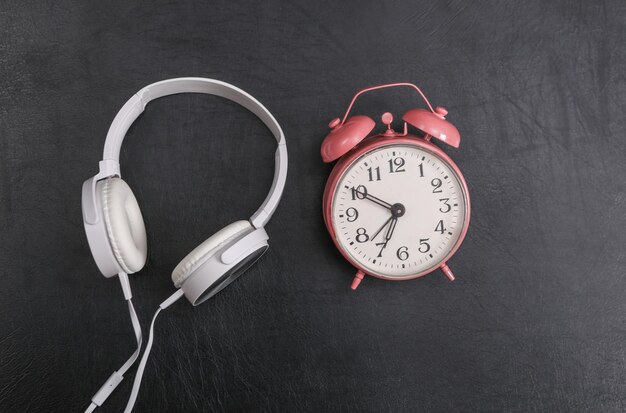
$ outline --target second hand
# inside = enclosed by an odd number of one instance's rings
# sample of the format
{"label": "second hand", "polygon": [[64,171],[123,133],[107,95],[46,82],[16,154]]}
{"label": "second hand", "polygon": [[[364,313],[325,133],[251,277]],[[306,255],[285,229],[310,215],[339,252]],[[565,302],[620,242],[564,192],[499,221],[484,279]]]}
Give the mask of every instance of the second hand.
{"label": "second hand", "polygon": [[393,215],[389,217],[380,228],[376,231],[374,235],[372,236],[371,241],[373,241],[376,237],[388,224],[394,217],[393,218]]}

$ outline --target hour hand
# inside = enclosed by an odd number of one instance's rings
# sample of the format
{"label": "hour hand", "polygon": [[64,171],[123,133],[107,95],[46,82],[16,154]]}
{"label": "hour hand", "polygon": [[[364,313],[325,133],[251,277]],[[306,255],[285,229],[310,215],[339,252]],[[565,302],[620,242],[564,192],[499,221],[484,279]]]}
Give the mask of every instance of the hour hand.
{"label": "hour hand", "polygon": [[390,210],[392,209],[392,205],[380,199],[369,194],[368,194],[364,197],[367,199]]}
{"label": "hour hand", "polygon": [[358,187],[356,188],[353,187],[351,188],[354,194],[358,194],[357,197],[361,199],[367,199],[374,203],[375,203],[386,208],[390,210],[392,209],[393,205],[378,198],[368,193],[367,190],[363,191],[359,190]]}

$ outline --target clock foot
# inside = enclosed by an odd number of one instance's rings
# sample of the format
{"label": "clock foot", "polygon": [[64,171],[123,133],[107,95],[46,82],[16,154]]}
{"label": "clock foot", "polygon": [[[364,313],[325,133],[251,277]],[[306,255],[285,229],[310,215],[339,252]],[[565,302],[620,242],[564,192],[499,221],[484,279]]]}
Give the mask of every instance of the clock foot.
{"label": "clock foot", "polygon": [[446,263],[442,264],[440,268],[441,270],[444,274],[450,281],[454,281],[455,279],[455,277],[450,268],[445,264]]}
{"label": "clock foot", "polygon": [[351,288],[352,290],[356,290],[364,277],[365,274],[362,271],[358,270],[352,282]]}

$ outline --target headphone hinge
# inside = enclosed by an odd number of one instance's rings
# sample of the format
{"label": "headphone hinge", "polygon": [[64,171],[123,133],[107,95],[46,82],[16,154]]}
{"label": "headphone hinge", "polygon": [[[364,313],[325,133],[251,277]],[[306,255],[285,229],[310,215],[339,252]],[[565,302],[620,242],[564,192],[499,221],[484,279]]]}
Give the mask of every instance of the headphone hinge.
{"label": "headphone hinge", "polygon": [[99,162],[99,168],[98,179],[106,178],[110,177],[115,176],[121,177],[120,168],[119,162],[115,160],[111,159],[105,159]]}

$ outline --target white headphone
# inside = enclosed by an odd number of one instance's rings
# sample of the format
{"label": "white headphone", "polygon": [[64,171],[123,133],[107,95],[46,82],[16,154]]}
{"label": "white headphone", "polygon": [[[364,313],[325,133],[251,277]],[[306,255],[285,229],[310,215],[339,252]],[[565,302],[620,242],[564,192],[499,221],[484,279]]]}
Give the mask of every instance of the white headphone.
{"label": "white headphone", "polygon": [[176,78],[155,83],[145,87],[130,98],[119,111],[109,129],[98,174],[84,182],[82,189],[82,208],[84,225],[91,252],[99,269],[106,278],[118,275],[128,306],[137,341],[137,349],[125,364],[110,377],[92,399],[87,413],[101,405],[123,379],[123,375],[132,365],[139,355],[142,339],[139,323],[131,300],[132,296],[127,275],[142,270],[147,258],[147,239],[141,211],[131,189],[120,177],[119,154],[122,143],[129,128],[152,100],[179,93],[202,93],[220,96],[240,104],[259,117],[272,133],[278,142],[278,147],[275,153],[275,170],[272,186],[262,205],[249,220],[238,221],[227,226],[210,237],[191,252],[178,264],[172,273],[172,279],[177,291],[160,305],[152,321],[148,343],[138,369],[126,412],[131,411],[137,396],[144,368],[151,348],[154,322],[159,312],[184,296],[195,306],[207,300],[231,283],[250,267],[268,248],[268,236],[264,228],[278,206],[285,185],[287,170],[287,153],[284,135],[280,126],[270,112],[256,99],[244,91],[230,84],[216,80],[203,78]]}

